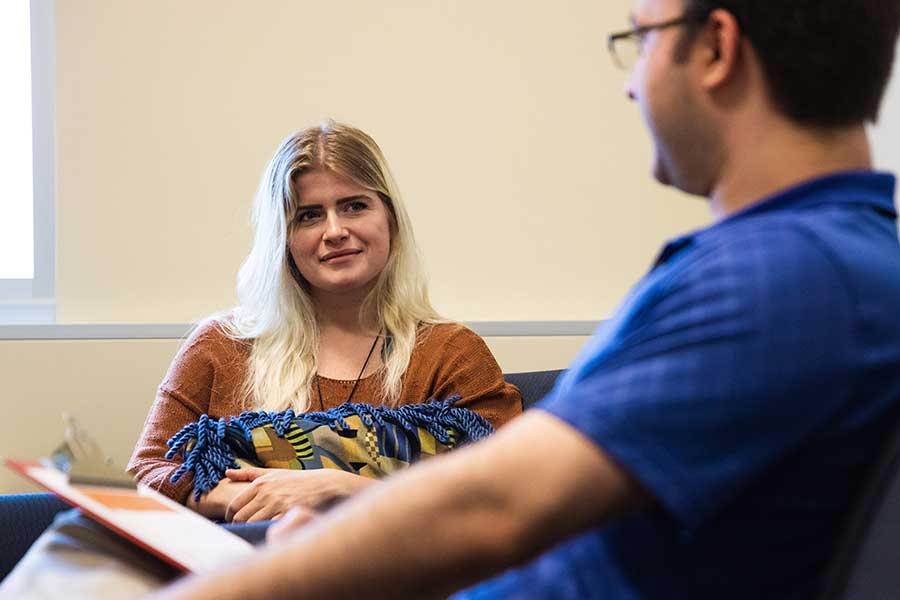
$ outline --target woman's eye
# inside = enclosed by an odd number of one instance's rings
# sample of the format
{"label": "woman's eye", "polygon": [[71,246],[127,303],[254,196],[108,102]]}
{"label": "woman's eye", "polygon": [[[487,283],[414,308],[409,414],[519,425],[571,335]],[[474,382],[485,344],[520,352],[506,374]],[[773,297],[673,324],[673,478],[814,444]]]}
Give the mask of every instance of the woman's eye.
{"label": "woman's eye", "polygon": [[368,204],[362,201],[355,201],[347,204],[347,212],[359,212],[364,210],[368,208]]}
{"label": "woman's eye", "polygon": [[317,211],[305,211],[298,214],[296,218],[296,222],[300,224],[309,223],[317,219],[319,215]]}

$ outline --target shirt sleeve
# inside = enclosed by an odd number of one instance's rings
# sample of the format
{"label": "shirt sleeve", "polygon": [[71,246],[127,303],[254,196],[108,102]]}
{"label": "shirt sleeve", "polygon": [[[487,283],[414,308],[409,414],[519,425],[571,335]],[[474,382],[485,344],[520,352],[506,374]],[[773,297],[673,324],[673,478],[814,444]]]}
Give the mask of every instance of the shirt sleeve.
{"label": "shirt sleeve", "polygon": [[423,352],[433,356],[427,397],[441,399],[457,394],[461,396],[455,405],[470,409],[484,417],[495,427],[501,426],[522,413],[521,395],[518,389],[504,380],[500,367],[483,339],[466,327],[454,324],[434,325],[435,329],[424,342],[431,348],[423,348]]}
{"label": "shirt sleeve", "polygon": [[687,530],[702,524],[736,496],[763,471],[793,451],[834,415],[850,395],[854,336],[852,294],[827,251],[808,233],[790,229],[754,232],[713,248],[695,248],[682,260],[658,278],[628,315],[617,314],[599,333],[540,407],[582,432],[638,479]]}
{"label": "shirt sleeve", "polygon": [[214,333],[215,324],[207,324],[198,328],[179,350],[159,388],[127,468],[136,480],[182,503],[186,502],[188,495],[193,488],[193,475],[187,472],[176,484],[170,483],[169,479],[181,463],[163,458],[168,450],[167,441],[184,426],[199,419],[202,414],[209,413],[212,386],[216,369],[215,355],[211,348],[210,338]]}

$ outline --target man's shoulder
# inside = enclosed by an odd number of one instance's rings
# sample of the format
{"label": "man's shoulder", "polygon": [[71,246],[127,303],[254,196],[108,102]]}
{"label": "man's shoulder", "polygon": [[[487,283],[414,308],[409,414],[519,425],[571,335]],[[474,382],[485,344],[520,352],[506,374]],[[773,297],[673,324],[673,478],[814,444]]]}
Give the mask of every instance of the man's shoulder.
{"label": "man's shoulder", "polygon": [[694,240],[692,263],[695,268],[706,266],[712,269],[749,276],[755,284],[768,281],[777,284],[781,278],[787,277],[796,285],[806,282],[830,282],[850,288],[863,284],[868,279],[896,279],[900,274],[900,250],[894,221],[851,205],[837,205],[815,209],[771,212],[720,224],[701,232]]}
{"label": "man's shoulder", "polygon": [[689,250],[674,270],[678,283],[682,285],[690,284],[705,287],[721,285],[742,288],[781,284],[789,281],[796,284],[808,279],[840,280],[841,276],[832,244],[805,222],[792,218],[768,218],[743,222],[727,228],[711,229],[701,233],[692,240]]}
{"label": "man's shoulder", "polygon": [[758,260],[767,260],[795,252],[808,249],[816,237],[815,221],[811,222],[806,215],[791,213],[776,213],[741,219],[732,222],[726,221],[702,231],[692,240],[694,246],[702,253],[738,251],[743,250],[742,254],[753,257]]}
{"label": "man's shoulder", "polygon": [[801,224],[788,220],[775,222],[768,219],[766,223],[746,224],[710,235],[698,235],[686,249],[661,269],[658,275],[651,274],[652,285],[640,297],[637,319],[631,323],[652,332],[669,327],[679,327],[685,322],[698,323],[734,334],[743,331],[754,331],[761,335],[779,335],[772,326],[801,321],[814,329],[838,319],[847,324],[856,320],[858,309],[854,294],[854,275],[846,270],[825,244]]}

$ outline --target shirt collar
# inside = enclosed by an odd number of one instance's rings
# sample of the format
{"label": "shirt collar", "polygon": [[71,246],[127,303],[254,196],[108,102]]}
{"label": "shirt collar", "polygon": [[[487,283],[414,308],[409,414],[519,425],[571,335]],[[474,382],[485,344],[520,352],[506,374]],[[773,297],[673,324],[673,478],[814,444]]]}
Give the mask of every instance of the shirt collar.
{"label": "shirt collar", "polygon": [[894,206],[895,177],[891,174],[868,171],[852,171],[828,175],[806,181],[771,195],[730,216],[719,223],[719,225],[732,222],[751,216],[786,208],[797,209],[826,204],[831,205],[867,205],[896,219],[897,215]]}
{"label": "shirt collar", "polygon": [[654,268],[668,261],[681,250],[693,244],[695,238],[705,232],[712,231],[749,217],[780,210],[808,208],[819,205],[864,205],[869,206],[892,219],[897,219],[897,214],[894,205],[895,176],[889,173],[866,171],[853,171],[828,175],[806,181],[771,195],[732,215],[720,222],[703,229],[673,239],[667,243],[654,263]]}

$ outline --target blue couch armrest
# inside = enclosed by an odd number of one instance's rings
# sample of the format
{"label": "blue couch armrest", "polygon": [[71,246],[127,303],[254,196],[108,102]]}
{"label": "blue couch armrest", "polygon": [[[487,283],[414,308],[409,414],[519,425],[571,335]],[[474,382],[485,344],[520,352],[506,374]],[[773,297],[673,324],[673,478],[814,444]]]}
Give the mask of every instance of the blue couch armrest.
{"label": "blue couch armrest", "polygon": [[4,578],[38,537],[52,522],[57,513],[70,507],[55,495],[47,493],[0,495],[0,530],[3,542],[0,548],[0,581]]}

